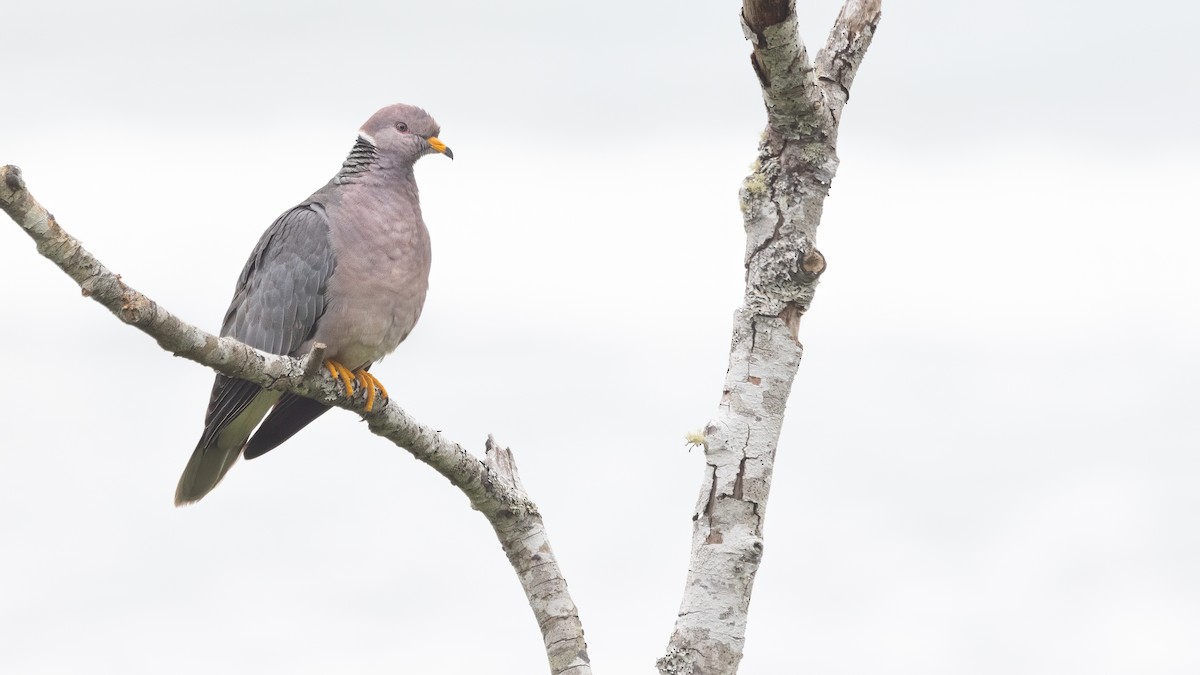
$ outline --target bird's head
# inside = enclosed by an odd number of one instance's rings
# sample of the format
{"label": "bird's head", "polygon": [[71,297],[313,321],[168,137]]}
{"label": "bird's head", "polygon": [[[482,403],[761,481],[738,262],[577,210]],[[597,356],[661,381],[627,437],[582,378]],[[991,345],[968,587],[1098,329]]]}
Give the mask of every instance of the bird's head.
{"label": "bird's head", "polygon": [[433,152],[442,153],[453,160],[453,152],[437,137],[440,129],[436,122],[429,114],[419,107],[403,104],[394,104],[377,111],[363,126],[359,132],[359,136],[375,147],[382,156],[389,157],[410,163],[422,156]]}

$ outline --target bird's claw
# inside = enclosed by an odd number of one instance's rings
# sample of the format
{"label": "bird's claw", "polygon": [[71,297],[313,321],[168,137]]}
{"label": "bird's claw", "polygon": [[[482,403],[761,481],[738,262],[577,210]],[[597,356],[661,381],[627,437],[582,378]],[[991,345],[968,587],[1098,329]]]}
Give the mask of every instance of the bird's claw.
{"label": "bird's claw", "polygon": [[381,382],[366,370],[361,368],[356,371],[352,371],[340,363],[332,360],[326,360],[325,365],[333,378],[341,381],[345,389],[347,397],[353,397],[355,381],[366,391],[366,411],[371,413],[376,399],[376,389],[379,390],[380,397],[385,400],[389,397],[386,389]]}
{"label": "bird's claw", "polygon": [[376,389],[378,389],[380,394],[381,399],[386,400],[388,396],[387,390],[380,381],[363,368],[355,372],[355,376],[358,381],[367,391],[366,411],[371,413],[376,397]]}

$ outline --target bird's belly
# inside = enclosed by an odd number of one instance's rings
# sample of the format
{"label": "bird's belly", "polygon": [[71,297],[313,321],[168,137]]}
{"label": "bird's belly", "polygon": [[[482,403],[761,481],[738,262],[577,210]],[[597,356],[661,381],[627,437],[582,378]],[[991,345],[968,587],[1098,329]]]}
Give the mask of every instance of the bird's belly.
{"label": "bird's belly", "polygon": [[407,337],[419,319],[426,294],[427,278],[424,273],[404,273],[402,268],[394,268],[382,274],[377,270],[364,278],[370,279],[342,292],[331,293],[325,313],[321,318],[312,340],[327,345],[326,358],[333,359],[354,370],[378,361],[391,352]]}
{"label": "bird's belly", "polygon": [[379,315],[354,317],[353,330],[342,340],[337,343],[337,348],[329,351],[326,356],[342,363],[353,370],[378,361],[396,349],[413,328],[419,315],[419,312],[398,312],[388,316]]}

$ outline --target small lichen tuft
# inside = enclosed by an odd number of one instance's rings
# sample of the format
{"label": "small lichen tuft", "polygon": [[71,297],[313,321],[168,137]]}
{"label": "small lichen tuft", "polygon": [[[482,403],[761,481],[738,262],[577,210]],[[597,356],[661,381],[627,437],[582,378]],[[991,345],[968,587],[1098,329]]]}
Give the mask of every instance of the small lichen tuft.
{"label": "small lichen tuft", "polygon": [[743,190],[747,196],[760,196],[766,193],[767,189],[767,185],[765,177],[763,173],[755,167],[755,169],[745,180],[743,184]]}

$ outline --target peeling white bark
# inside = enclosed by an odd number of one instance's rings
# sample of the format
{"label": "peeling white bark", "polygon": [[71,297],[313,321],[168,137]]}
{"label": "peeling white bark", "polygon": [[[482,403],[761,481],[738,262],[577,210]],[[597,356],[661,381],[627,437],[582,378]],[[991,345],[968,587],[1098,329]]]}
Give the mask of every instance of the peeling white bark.
{"label": "peeling white bark", "polygon": [[419,423],[390,399],[370,413],[365,411],[365,395],[346,400],[341,384],[320,367],[324,346],[320,344],[302,359],[264,353],[230,338],[219,338],[184,322],[126,284],[82,247],[27,191],[18,167],[4,166],[0,168],[0,207],[35,240],[39,252],[57,265],[81,286],[84,294],[108,308],[117,318],[153,337],[164,349],[230,376],[248,380],[265,387],[313,398],[357,413],[366,420],[371,431],[394,442],[450,480],[490,522],[521,583],[542,633],[552,674],[591,675],[581,622],[553,553],[540,514],[521,485],[511,451],[500,447],[489,436],[484,462],[430,428]]}
{"label": "peeling white bark", "polygon": [[733,675],[741,663],[751,589],[763,551],[763,525],[778,439],[789,394],[802,353],[798,339],[799,319],[808,308],[826,261],[816,247],[816,233],[827,194],[838,165],[835,145],[840,115],[854,77],[880,18],[880,0],[847,0],[814,67],[799,36],[792,0],[743,0],[743,27],[754,48],[751,62],[762,86],[768,121],[755,167],[742,186],[741,203],[746,233],[746,288],[743,306],[735,313],[729,366],[718,412],[704,431],[707,467],[695,510],[691,561],[678,618],[665,655],[656,663],[661,675]]}

